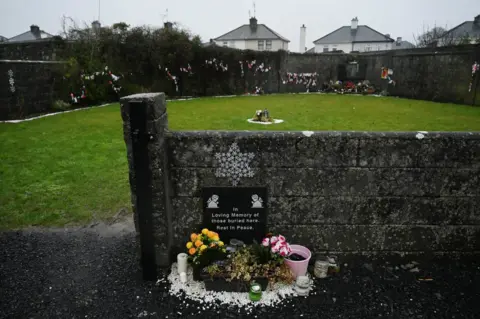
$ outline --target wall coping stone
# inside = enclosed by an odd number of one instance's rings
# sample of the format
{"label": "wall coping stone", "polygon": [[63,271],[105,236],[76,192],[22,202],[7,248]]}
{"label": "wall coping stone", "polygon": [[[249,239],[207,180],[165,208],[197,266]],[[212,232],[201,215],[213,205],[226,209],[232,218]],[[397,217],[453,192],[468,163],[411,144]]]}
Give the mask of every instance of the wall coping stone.
{"label": "wall coping stone", "polygon": [[424,136],[424,139],[442,139],[446,138],[459,139],[470,139],[475,140],[480,139],[480,131],[451,132],[435,131],[431,132],[423,131],[397,132],[354,131],[226,131],[208,130],[202,131],[167,131],[167,137],[179,138],[198,137],[200,136],[224,138],[257,138],[261,137],[270,138],[282,136],[295,138],[316,137],[322,138],[337,137],[372,139],[382,138],[389,139],[393,138],[410,140],[417,139],[416,135],[421,132]]}

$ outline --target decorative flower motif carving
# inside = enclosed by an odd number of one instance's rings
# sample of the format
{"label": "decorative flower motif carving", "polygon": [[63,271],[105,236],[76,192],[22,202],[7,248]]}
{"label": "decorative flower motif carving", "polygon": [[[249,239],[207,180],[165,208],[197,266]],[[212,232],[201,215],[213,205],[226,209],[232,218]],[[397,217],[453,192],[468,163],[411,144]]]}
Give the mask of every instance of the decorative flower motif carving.
{"label": "decorative flower motif carving", "polygon": [[254,173],[250,165],[250,161],[254,158],[255,154],[253,153],[241,153],[238,145],[235,141],[230,147],[228,153],[216,153],[215,157],[219,165],[215,172],[215,177],[225,177],[229,178],[233,186],[237,186],[239,182],[242,177],[253,177]]}

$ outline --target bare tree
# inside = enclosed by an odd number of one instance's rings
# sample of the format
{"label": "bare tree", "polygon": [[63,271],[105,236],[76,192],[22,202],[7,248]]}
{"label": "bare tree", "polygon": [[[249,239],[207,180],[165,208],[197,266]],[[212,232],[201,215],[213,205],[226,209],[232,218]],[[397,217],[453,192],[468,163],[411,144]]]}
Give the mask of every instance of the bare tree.
{"label": "bare tree", "polygon": [[416,43],[416,47],[432,47],[453,45],[457,43],[456,42],[453,33],[448,31],[447,26],[443,27],[435,26],[431,29],[424,26],[423,31],[420,35],[414,36],[415,41]]}

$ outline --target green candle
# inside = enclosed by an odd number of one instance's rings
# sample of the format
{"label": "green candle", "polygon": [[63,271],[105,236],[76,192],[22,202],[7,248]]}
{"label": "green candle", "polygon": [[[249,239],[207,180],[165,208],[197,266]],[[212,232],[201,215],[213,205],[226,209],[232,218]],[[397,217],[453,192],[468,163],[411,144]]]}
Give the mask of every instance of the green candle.
{"label": "green candle", "polygon": [[262,291],[261,287],[258,283],[254,282],[252,282],[250,286],[249,296],[251,301],[258,301],[260,300],[262,295]]}

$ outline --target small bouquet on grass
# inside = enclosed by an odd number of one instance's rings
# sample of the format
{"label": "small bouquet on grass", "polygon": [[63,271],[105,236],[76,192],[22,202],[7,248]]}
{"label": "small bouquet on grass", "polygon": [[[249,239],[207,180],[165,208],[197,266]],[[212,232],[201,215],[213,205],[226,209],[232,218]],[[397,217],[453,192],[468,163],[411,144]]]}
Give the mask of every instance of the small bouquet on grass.
{"label": "small bouquet on grass", "polygon": [[189,258],[194,267],[204,267],[208,265],[217,260],[225,259],[226,255],[226,250],[223,243],[216,232],[210,231],[205,227],[200,233],[192,233],[190,237],[190,241],[186,245],[188,252]]}
{"label": "small bouquet on grass", "polygon": [[270,116],[269,112],[266,108],[265,110],[258,110],[256,111],[254,116],[252,119],[253,121],[260,122],[273,122],[273,120]]}

